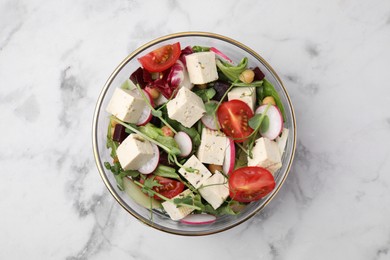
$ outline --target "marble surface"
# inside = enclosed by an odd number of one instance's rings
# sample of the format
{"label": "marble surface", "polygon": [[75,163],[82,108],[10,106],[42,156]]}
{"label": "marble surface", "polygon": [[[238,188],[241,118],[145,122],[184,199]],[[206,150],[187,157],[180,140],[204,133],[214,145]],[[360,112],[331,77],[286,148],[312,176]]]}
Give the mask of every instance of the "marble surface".
{"label": "marble surface", "polygon": [[[0,0],[0,114],[2,129],[0,137],[1,190],[0,205],[0,259],[172,259],[355,259],[390,259],[390,55],[390,1],[337,0],[323,1],[312,0],[238,1],[194,1],[86,0],[80,1]],[[294,104],[297,117],[299,139],[293,168],[285,184],[275,199],[258,215],[240,226],[223,233],[204,237],[182,237],[159,232],[138,222],[117,205],[102,183],[93,160],[91,138],[91,125],[95,102],[104,83],[117,64],[135,48],[152,39],[170,33],[189,30],[208,31],[225,35],[240,41],[257,51],[278,71],[288,90]]]}

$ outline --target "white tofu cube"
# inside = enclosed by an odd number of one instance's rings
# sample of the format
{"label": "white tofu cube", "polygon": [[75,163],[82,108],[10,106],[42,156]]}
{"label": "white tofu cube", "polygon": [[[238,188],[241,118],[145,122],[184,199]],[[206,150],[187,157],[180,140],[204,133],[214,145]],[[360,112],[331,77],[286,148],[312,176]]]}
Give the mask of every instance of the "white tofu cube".
{"label": "white tofu cube", "polygon": [[[185,163],[183,166],[186,167],[184,168],[180,168],[178,172],[185,178],[187,179],[189,183],[193,185],[195,188],[199,188],[203,183],[206,180],[212,175],[208,169],[202,164],[195,155],[192,155]],[[187,171],[185,168],[189,168],[193,169],[195,171]]]}
{"label": "white tofu cube", "polygon": [[140,136],[136,134],[131,134],[117,147],[117,153],[118,159],[120,164],[124,170],[137,170],[146,163],[153,157],[153,149],[151,143]]}
{"label": "white tofu cube", "polygon": [[221,173],[217,170],[211,177],[204,182],[202,186],[198,189],[202,197],[215,209],[219,208],[229,195],[229,191],[227,178]]}
{"label": "white tofu cube", "polygon": [[267,169],[273,174],[282,167],[281,158],[278,145],[276,142],[272,141],[267,138],[262,137],[257,139],[254,146],[252,151],[253,155],[252,160],[248,155],[248,166],[260,166]]}
{"label": "white tofu cube", "polygon": [[204,114],[206,112],[204,104],[201,98],[194,93],[190,90],[182,86],[178,92],[175,98],[169,101],[167,105],[168,116],[172,119],[176,120],[184,126],[189,128],[193,126]]}
{"label": "white tofu cube", "polygon": [[283,128],[281,135],[281,136],[276,138],[276,141],[278,145],[281,157],[283,154],[287,143],[287,139],[289,134],[289,130],[285,128]]}
{"label": "white tofu cube", "polygon": [[[162,203],[162,205],[164,209],[168,214],[172,220],[179,220],[190,214],[194,209],[184,206],[179,206],[179,207],[175,204],[169,201],[166,201]],[[190,190],[188,189],[186,190],[174,197],[175,198],[183,198],[187,196],[192,194]]]}
{"label": "white tofu cube", "polygon": [[199,147],[197,156],[202,163],[221,165],[223,164],[225,153],[227,148],[230,143],[227,137],[222,133],[205,128],[204,127],[202,131],[201,142],[200,147]]}
{"label": "white tofu cube", "polygon": [[122,88],[117,88],[114,92],[113,96],[112,96],[106,109],[107,112],[113,115],[119,119],[125,122],[132,123],[137,123],[142,113],[143,109],[146,105],[145,101],[140,97],[135,96],[130,90],[120,89]]}
{"label": "white tofu cube", "polygon": [[208,83],[214,81],[218,79],[218,75],[217,70],[215,55],[213,52],[198,52],[185,56],[186,60],[186,63],[191,83],[196,84],[203,84]]}
{"label": "white tofu cube", "polygon": [[254,111],[256,103],[256,91],[255,87],[234,87],[228,94],[228,100],[240,100],[244,102]]}

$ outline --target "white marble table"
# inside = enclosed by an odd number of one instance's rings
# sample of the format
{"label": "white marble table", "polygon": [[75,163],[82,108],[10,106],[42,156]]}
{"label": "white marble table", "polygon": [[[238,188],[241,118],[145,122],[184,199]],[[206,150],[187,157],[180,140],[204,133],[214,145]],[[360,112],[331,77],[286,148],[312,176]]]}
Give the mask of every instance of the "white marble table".
{"label": "white marble table", "polygon": [[[0,150],[1,179],[0,184],[0,259],[290,259],[390,259],[390,1],[337,0],[325,1],[300,0],[252,1],[142,1],[138,0],[30,1],[0,0],[0,117],[1,121]],[[131,51],[145,42],[166,34],[190,30],[215,32],[237,39],[260,53],[280,74],[292,98],[297,116],[299,142],[292,170],[283,188],[263,212],[240,226],[225,232],[205,237],[182,237],[159,232],[138,222],[118,206],[101,181],[93,160],[91,140],[91,122],[96,99],[105,81],[116,65]]]}

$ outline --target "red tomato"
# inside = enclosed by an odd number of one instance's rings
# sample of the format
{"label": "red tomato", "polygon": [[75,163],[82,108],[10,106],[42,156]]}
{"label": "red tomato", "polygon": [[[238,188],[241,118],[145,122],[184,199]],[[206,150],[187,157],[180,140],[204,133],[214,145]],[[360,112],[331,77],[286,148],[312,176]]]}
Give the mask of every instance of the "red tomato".
{"label": "red tomato", "polygon": [[235,142],[244,142],[247,138],[254,130],[248,126],[248,120],[254,115],[250,107],[244,102],[240,100],[232,100],[227,102],[223,102],[219,107],[217,113],[218,120],[220,124],[223,131],[227,136],[232,137]]}
{"label": "red tomato", "polygon": [[[153,190],[161,195],[171,199],[180,193],[184,190],[184,185],[182,182],[175,180],[163,177],[151,175],[149,175],[148,178],[153,178],[154,176],[154,180],[158,182],[161,186],[157,187],[153,187]],[[156,195],[154,195],[154,199],[158,200],[162,200],[161,198]],[[141,178],[140,182],[144,184],[144,182]]]}
{"label": "red tomato", "polygon": [[180,57],[181,51],[180,43],[178,41],[177,43],[166,45],[159,48],[145,55],[138,59],[138,60],[147,71],[152,72],[161,72],[171,67],[177,60]]}
{"label": "red tomato", "polygon": [[230,197],[234,200],[241,202],[249,202],[258,200],[270,193],[274,189],[275,185],[275,181],[273,175],[269,171],[264,168],[255,166],[254,168],[249,166],[247,167],[240,168],[232,172],[229,176],[229,185]]}

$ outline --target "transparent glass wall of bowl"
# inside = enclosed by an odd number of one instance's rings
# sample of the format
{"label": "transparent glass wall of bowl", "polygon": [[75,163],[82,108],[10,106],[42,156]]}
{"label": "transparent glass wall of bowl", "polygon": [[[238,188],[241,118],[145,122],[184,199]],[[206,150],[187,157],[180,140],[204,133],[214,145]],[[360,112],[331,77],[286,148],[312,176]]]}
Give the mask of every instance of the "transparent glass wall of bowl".
{"label": "transparent glass wall of bowl", "polygon": [[290,135],[288,139],[286,150],[282,159],[283,167],[275,174],[276,186],[275,191],[262,200],[249,204],[242,213],[236,216],[226,216],[218,217],[216,222],[210,225],[184,225],[179,222],[173,221],[165,214],[157,212],[153,213],[152,220],[150,211],[136,204],[123,192],[118,189],[112,173],[103,168],[103,179],[105,179],[108,187],[116,198],[128,212],[143,222],[158,229],[172,233],[188,235],[200,235],[218,232],[227,229],[244,221],[253,215],[266,205],[283,182],[292,159],[294,144],[293,114],[291,105],[283,88],[280,81],[267,66],[264,62],[242,48],[223,39],[203,36],[194,36],[188,35],[156,42],[152,45],[134,54],[134,57],[125,59],[125,64],[117,71],[105,92],[102,92],[103,98],[102,102],[99,108],[99,112],[97,124],[97,145],[100,161],[98,163],[102,164],[106,161],[111,162],[110,151],[105,147],[106,139],[106,133],[109,120],[109,115],[105,109],[113,93],[115,88],[119,87],[139,66],[137,59],[160,46],[180,41],[182,47],[197,45],[215,47],[222,51],[234,61],[238,62],[244,57],[248,57],[250,67],[259,66],[261,70],[265,73],[267,79],[273,83],[285,105],[285,109],[287,120],[284,127],[290,129]]}

